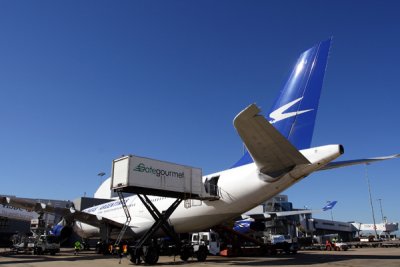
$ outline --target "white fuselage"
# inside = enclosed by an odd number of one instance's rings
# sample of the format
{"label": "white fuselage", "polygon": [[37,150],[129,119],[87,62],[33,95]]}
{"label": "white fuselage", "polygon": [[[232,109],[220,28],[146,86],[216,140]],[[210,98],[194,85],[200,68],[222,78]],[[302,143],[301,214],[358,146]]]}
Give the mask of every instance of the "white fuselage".
{"label": "white fuselage", "polygon": [[[240,215],[254,207],[278,194],[311,173],[319,169],[336,158],[342,153],[342,149],[340,145],[327,145],[329,146],[318,147],[300,151],[310,162],[310,164],[298,165],[288,173],[276,178],[268,176],[259,172],[257,166],[253,163],[216,173],[204,176],[203,182],[208,178],[219,176],[218,185],[220,192],[220,199],[212,201],[187,200],[179,205],[171,216],[169,221],[177,233],[182,233],[198,231],[209,228],[230,219]],[[153,218],[136,195],[126,198],[126,203],[129,208],[130,214],[132,218],[130,225],[133,233],[138,236],[144,234],[151,226],[154,222]],[[86,212],[121,223],[125,223],[126,217],[119,200],[118,200],[83,210]],[[73,229],[81,236],[86,238],[99,236],[100,232],[99,228],[82,223],[76,222]],[[150,199],[160,212],[166,210],[171,205],[176,199],[156,196],[151,196]]]}

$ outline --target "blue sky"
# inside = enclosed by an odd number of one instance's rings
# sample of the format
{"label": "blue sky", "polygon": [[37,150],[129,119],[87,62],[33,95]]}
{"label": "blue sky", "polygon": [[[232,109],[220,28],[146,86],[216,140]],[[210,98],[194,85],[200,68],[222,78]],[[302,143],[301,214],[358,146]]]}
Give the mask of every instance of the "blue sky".
{"label": "blue sky", "polygon": [[[313,146],[340,143],[346,147],[342,160],[400,153],[398,114],[400,62],[400,6],[396,1],[101,1],[0,1],[0,129],[1,193],[35,198],[73,199],[84,194],[92,195],[102,181],[96,174],[103,172],[110,173],[112,159],[124,154],[134,154],[203,168],[205,174],[228,168],[242,155],[242,143],[232,125],[233,117],[250,103],[256,103],[267,112],[278,94],[299,54],[321,40],[334,36],[314,133]],[[364,166],[315,173],[286,191],[295,207],[321,208],[327,200],[339,200],[333,214],[336,220],[372,222]],[[398,174],[399,159],[368,166],[376,215],[380,222],[379,197],[382,201],[384,214],[392,221],[400,221],[397,196],[400,186]],[[321,218],[330,218],[330,214],[319,214]]]}

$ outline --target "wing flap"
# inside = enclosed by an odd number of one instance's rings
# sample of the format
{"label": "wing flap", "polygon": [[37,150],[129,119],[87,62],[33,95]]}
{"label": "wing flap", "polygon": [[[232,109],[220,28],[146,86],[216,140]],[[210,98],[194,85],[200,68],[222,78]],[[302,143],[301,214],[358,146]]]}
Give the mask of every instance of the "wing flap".
{"label": "wing flap", "polygon": [[306,164],[310,163],[293,145],[260,114],[260,109],[254,104],[252,104],[237,115],[234,120],[234,125],[237,131],[257,166],[262,173],[275,177],[279,177],[283,173],[291,170],[297,165]]}

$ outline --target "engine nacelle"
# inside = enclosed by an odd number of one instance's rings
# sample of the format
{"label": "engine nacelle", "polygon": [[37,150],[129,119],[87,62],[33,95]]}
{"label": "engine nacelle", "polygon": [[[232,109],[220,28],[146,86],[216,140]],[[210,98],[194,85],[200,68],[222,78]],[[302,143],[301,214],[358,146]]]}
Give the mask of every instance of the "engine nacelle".
{"label": "engine nacelle", "polygon": [[265,230],[265,225],[263,222],[259,221],[255,221],[252,219],[243,219],[245,220],[240,220],[235,222],[233,229],[234,230],[241,233],[247,233],[251,231],[261,231]]}
{"label": "engine nacelle", "polygon": [[53,234],[58,237],[61,243],[68,239],[72,234],[73,232],[73,230],[71,226],[66,226],[59,223],[53,227],[51,231],[52,233]]}

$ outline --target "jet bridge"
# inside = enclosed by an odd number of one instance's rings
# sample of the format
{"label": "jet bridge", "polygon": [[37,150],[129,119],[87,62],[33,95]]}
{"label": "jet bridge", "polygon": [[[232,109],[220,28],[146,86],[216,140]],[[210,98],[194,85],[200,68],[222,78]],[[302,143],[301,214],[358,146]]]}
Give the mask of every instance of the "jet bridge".
{"label": "jet bridge", "polygon": [[[158,260],[158,254],[157,246],[153,246],[150,241],[154,235],[160,228],[175,241],[177,247],[182,259],[189,259],[188,251],[194,250],[183,246],[174,230],[168,223],[168,219],[183,200],[197,199],[198,200],[215,200],[219,199],[219,190],[216,189],[210,190],[210,183],[204,184],[202,180],[202,173],[201,169],[132,155],[128,155],[114,160],[112,166],[111,185],[111,189],[117,192],[126,215],[127,220],[116,241],[115,246],[119,244],[126,230],[129,226],[131,218],[122,193],[124,192],[137,194],[139,198],[151,215],[155,221],[146,233],[138,240],[134,246],[130,247],[131,261],[136,264],[140,263],[142,258],[148,264],[155,264]],[[160,212],[147,196],[148,195],[168,197],[176,199],[166,211]],[[199,260],[206,258],[207,254],[202,250],[200,257],[197,255]]]}

